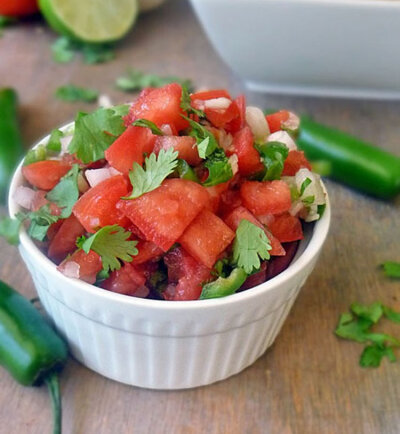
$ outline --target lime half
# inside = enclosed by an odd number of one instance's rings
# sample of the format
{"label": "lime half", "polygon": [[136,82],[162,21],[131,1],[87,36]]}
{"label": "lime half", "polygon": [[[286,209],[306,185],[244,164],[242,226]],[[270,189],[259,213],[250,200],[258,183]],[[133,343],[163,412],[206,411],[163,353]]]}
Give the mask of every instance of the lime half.
{"label": "lime half", "polygon": [[77,40],[90,43],[98,43],[111,42],[122,38],[134,24],[139,10],[138,4],[138,0],[39,0],[39,6],[48,23],[56,32]]}

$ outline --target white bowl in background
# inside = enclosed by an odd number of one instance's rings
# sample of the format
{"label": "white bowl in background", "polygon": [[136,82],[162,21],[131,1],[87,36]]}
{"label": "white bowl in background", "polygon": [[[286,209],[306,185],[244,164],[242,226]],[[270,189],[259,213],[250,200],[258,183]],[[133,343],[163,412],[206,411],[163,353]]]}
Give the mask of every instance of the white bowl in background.
{"label": "white bowl in background", "polygon": [[385,0],[191,0],[198,17],[209,38],[218,52],[228,65],[242,78],[250,89],[263,92],[343,97],[361,97],[387,99],[400,99],[400,1]]}
{"label": "white bowl in background", "polygon": [[[256,287],[224,298],[192,301],[170,301],[143,299],[114,293],[75,279],[68,278],[58,271],[55,265],[38,249],[25,230],[21,230],[19,251],[30,273],[43,306],[60,333],[67,341],[72,355],[87,367],[106,377],[123,383],[151,389],[182,389],[205,385],[224,379],[241,371],[260,357],[273,342],[289,312],[301,287],[315,266],[328,233],[330,222],[330,206],[328,196],[325,214],[314,226],[310,225],[291,265],[279,275]],[[12,199],[16,188],[25,183],[21,171],[22,162],[13,176],[9,196],[9,212],[12,217],[21,209]],[[49,141],[47,136],[38,145]]]}

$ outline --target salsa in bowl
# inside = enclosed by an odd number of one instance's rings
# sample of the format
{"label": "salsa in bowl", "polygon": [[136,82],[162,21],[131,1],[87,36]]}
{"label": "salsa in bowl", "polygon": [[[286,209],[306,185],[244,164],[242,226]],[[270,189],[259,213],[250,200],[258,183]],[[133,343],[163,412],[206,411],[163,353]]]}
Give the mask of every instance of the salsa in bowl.
{"label": "salsa in bowl", "polygon": [[[145,91],[131,107],[119,107],[78,115],[74,126],[70,125],[44,139],[29,154],[14,176],[10,193],[10,213],[25,222],[20,237],[20,251],[30,271],[45,309],[69,342],[72,354],[90,368],[110,378],[142,387],[167,389],[192,387],[220,380],[240,371],[259,357],[274,340],[302,285],[314,266],[329,229],[330,212],[324,187],[295,143],[296,116],[284,111],[265,116],[258,108],[246,107],[244,96],[233,100],[226,91],[209,91],[190,95],[178,85],[169,85],[163,88]],[[88,152],[85,142],[93,145]]]}

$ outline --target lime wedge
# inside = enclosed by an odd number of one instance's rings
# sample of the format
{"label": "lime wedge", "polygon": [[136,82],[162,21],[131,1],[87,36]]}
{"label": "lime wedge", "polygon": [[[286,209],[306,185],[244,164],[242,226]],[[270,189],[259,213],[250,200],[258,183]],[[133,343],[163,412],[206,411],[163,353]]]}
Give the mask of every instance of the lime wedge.
{"label": "lime wedge", "polygon": [[81,41],[91,43],[100,43],[111,42],[120,39],[128,32],[135,22],[139,9],[138,4],[138,0],[39,0],[39,6],[49,25],[57,32],[68,37]]}

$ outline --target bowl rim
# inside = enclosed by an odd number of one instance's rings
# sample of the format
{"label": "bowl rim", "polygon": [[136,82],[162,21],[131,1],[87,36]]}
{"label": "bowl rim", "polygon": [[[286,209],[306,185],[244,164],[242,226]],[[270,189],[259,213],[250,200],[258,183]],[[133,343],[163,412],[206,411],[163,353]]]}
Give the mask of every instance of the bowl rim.
{"label": "bowl rim", "polygon": [[[149,299],[130,296],[105,290],[80,280],[68,277],[57,270],[57,266],[39,249],[28,235],[22,224],[20,232],[20,246],[25,248],[26,252],[34,258],[36,266],[42,267],[46,274],[50,275],[56,279],[61,279],[64,283],[74,287],[88,296],[106,301],[119,303],[145,309],[168,311],[193,311],[213,307],[217,308],[234,304],[241,303],[245,300],[258,297],[264,293],[272,291],[292,279],[311,263],[318,256],[327,237],[329,230],[331,218],[331,207],[328,193],[323,181],[322,183],[326,198],[326,206],[323,216],[314,225],[308,244],[303,252],[285,270],[269,280],[249,289],[225,297],[200,300],[177,301]],[[10,217],[14,217],[21,208],[13,199],[16,188],[24,184],[22,173],[23,159],[14,171],[10,185],[8,197],[8,208]],[[44,143],[50,138],[49,133],[29,149],[32,149]],[[62,132],[68,130],[75,122],[71,122],[59,128]]]}

